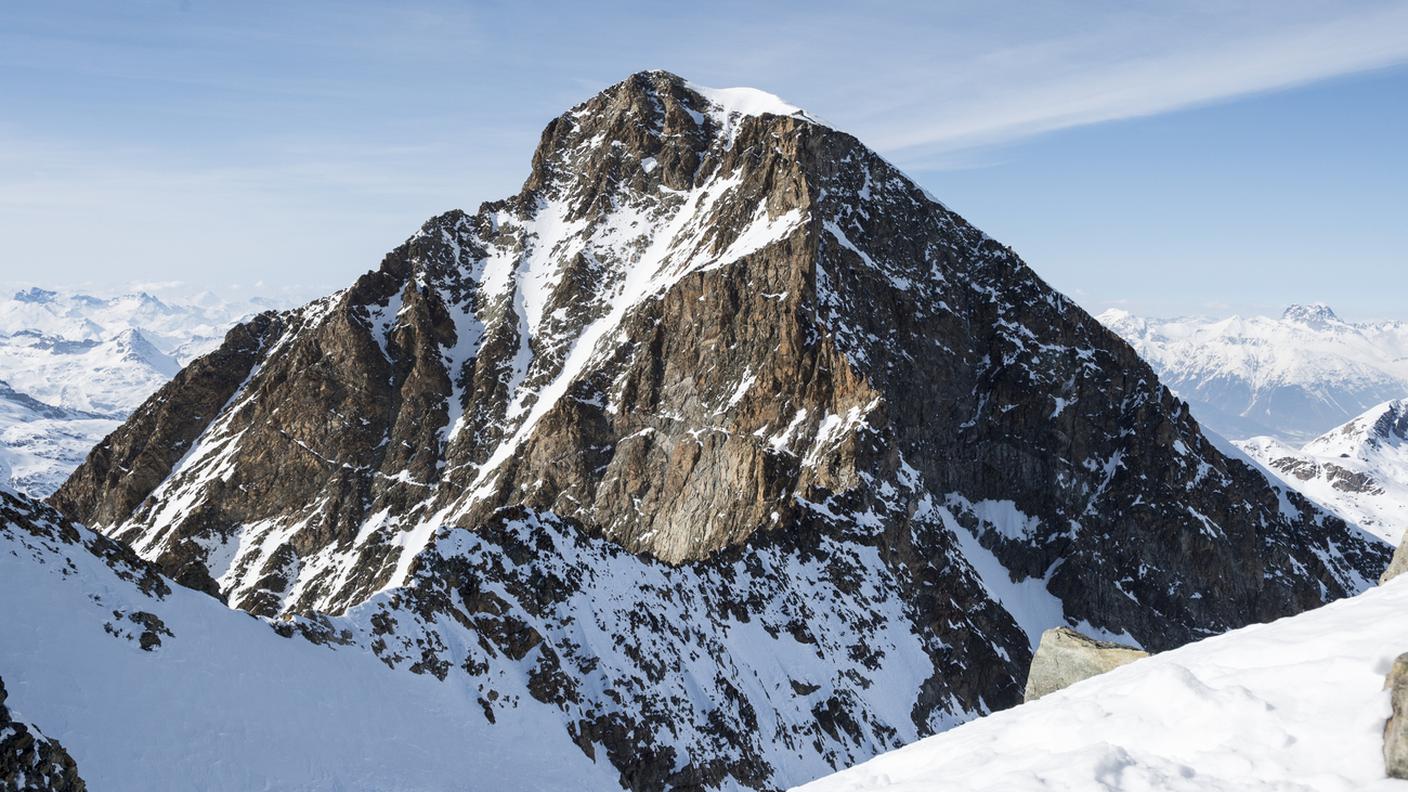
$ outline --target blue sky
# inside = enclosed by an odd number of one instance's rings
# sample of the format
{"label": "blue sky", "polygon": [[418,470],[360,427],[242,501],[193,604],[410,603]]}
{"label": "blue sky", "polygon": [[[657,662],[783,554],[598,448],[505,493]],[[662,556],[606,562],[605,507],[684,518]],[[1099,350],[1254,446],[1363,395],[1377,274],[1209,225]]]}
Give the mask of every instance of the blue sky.
{"label": "blue sky", "polygon": [[434,213],[505,196],[518,188],[546,120],[632,71],[659,66],[713,86],[751,85],[773,92],[873,145],[960,213],[1019,251],[1040,274],[1094,311],[1118,305],[1140,313],[1268,313],[1294,301],[1324,300],[1348,318],[1408,318],[1408,2],[1068,2],[591,4],[318,2],[55,2],[9,3],[0,24],[0,282],[105,287],[135,283],[310,296],[345,285]]}

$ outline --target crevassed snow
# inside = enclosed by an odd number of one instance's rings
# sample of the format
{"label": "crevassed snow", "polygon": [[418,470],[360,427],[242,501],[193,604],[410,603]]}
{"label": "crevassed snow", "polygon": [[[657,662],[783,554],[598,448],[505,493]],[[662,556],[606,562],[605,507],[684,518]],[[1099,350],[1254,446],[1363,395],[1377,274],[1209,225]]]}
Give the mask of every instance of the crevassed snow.
{"label": "crevassed snow", "polygon": [[986,792],[1384,792],[1408,788],[1408,782],[1386,779],[1381,752],[1383,728],[1390,704],[1382,683],[1393,657],[1408,649],[1408,579],[1400,579],[1367,593],[1266,625],[1250,626],[1144,659],[1033,702],[977,720],[798,788],[807,792],[930,792],[935,789]]}

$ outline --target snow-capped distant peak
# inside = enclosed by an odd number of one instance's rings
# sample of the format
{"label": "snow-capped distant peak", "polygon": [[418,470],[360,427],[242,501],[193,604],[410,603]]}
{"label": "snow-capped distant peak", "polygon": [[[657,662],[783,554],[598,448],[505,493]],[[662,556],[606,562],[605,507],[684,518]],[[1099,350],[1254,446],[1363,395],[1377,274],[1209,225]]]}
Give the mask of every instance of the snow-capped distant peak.
{"label": "snow-capped distant peak", "polygon": [[1385,445],[1399,445],[1408,440],[1408,399],[1397,399],[1382,403],[1306,444],[1302,450],[1324,456],[1363,456]]}
{"label": "snow-capped distant peak", "polygon": [[1123,336],[1143,335],[1148,329],[1147,321],[1123,309],[1111,308],[1101,313],[1096,317],[1098,321]]}
{"label": "snow-capped distant peak", "polygon": [[218,345],[231,325],[269,306],[259,302],[228,303],[208,293],[199,302],[160,298],[140,289],[104,296],[34,286],[0,297],[0,376],[8,384],[0,387],[0,481],[37,496],[49,495],[83,459],[90,448],[186,363]]}
{"label": "snow-capped distant peak", "polygon": [[1335,312],[1327,305],[1323,303],[1313,303],[1309,304],[1295,304],[1286,308],[1281,317],[1283,321],[1293,321],[1319,328],[1334,324],[1344,324]]}
{"label": "snow-capped distant peak", "polygon": [[1279,318],[1256,316],[1213,319],[1190,317],[1171,319],[1140,318],[1118,310],[1104,311],[1097,319],[1131,343],[1175,393],[1188,402],[1199,421],[1233,440],[1268,434],[1296,446],[1322,434],[1385,401],[1408,396],[1408,322],[1346,322],[1324,303],[1290,305]]}
{"label": "snow-capped distant peak", "polygon": [[59,296],[57,292],[37,287],[27,289],[16,292],[13,299],[19,302],[43,304],[50,302]]}

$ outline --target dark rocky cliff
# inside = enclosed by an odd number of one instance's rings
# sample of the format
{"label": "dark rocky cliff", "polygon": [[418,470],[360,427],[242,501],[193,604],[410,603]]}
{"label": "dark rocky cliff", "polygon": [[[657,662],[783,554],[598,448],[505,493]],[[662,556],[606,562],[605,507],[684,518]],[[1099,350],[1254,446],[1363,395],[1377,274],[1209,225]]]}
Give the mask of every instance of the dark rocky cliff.
{"label": "dark rocky cliff", "polygon": [[[1152,650],[1311,607],[1364,588],[1388,562],[1388,549],[1220,454],[1131,348],[1039,279],[1015,253],[965,222],[856,140],[783,105],[766,114],[733,110],[738,93],[701,91],[665,72],[646,72],[610,88],[547,125],[522,192],[509,199],[435,218],[349,289],[292,312],[257,318],[155,395],[97,449],[51,501],[68,515],[124,540],[179,579],[262,616],[289,615],[307,631],[352,607],[384,614],[368,644],[393,666],[476,679],[491,718],[503,666],[522,669],[531,699],[556,707],[585,752],[604,751],[630,786],[782,786],[1019,699],[1031,647],[1043,629],[1067,623],[1129,636]],[[850,632],[845,646],[817,630],[840,629],[815,610],[817,597]],[[593,618],[610,651],[580,631]]]}

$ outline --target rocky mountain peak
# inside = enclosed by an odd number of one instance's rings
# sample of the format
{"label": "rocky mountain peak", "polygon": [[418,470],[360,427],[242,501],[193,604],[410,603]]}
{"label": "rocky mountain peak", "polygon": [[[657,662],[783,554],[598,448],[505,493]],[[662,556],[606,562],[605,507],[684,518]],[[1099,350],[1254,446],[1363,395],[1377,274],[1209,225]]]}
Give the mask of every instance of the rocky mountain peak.
{"label": "rocky mountain peak", "polygon": [[665,72],[641,72],[548,123],[519,194],[434,218],[348,289],[294,311],[264,314],[232,331],[219,351],[192,363],[100,445],[52,500],[64,512],[123,539],[178,580],[257,614],[288,617],[329,641],[320,614],[373,613],[373,650],[393,667],[462,678],[482,692],[490,720],[506,686],[557,710],[583,751],[605,750],[632,788],[732,783],[771,789],[1019,698],[1026,661],[1043,629],[1077,622],[1154,648],[1302,608],[1364,587],[1387,562],[1387,550],[1221,454],[1133,350],[1039,279],[1014,252],[968,224],[859,142],[758,91],[701,89]]}
{"label": "rocky mountain peak", "polygon": [[1408,438],[1408,399],[1396,399],[1376,406],[1344,424],[1305,444],[1304,451],[1325,456],[1340,456],[1357,459],[1371,457],[1380,449],[1403,445]]}
{"label": "rocky mountain peak", "polygon": [[32,303],[37,303],[41,304],[51,302],[58,296],[56,292],[38,287],[33,287],[15,292],[14,299],[19,302]]}
{"label": "rocky mountain peak", "polygon": [[1385,441],[1393,443],[1401,443],[1408,440],[1408,399],[1399,399],[1386,404],[1382,413],[1374,425],[1373,434]]}
{"label": "rocky mountain peak", "polygon": [[1295,304],[1286,308],[1281,317],[1283,321],[1294,321],[1320,329],[1343,322],[1329,306],[1323,303],[1313,303],[1309,304]]}

